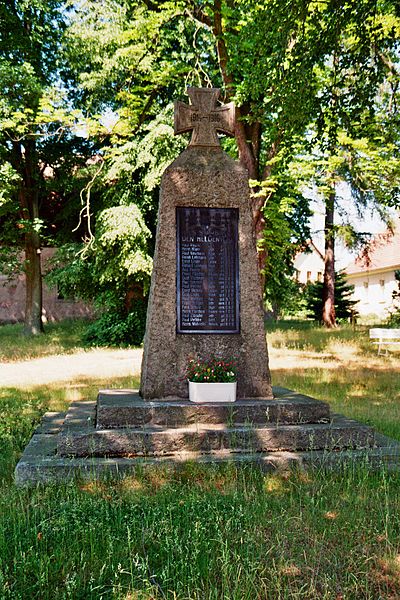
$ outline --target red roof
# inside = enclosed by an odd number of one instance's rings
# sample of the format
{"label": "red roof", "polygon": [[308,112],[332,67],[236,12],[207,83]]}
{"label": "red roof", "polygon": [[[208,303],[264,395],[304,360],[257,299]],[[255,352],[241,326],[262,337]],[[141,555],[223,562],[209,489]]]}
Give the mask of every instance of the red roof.
{"label": "red roof", "polygon": [[372,270],[379,270],[387,268],[400,268],[400,215],[395,219],[394,231],[387,230],[386,232],[378,235],[369,243],[355,260],[346,269],[346,274],[354,274]]}

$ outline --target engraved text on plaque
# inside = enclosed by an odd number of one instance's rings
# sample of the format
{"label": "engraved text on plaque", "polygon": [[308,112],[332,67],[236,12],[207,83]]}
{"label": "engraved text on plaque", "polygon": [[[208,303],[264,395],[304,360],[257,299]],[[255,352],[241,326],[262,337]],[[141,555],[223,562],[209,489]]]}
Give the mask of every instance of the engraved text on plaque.
{"label": "engraved text on plaque", "polygon": [[239,271],[238,248],[238,208],[217,208],[177,207],[177,333],[240,333],[239,315]]}

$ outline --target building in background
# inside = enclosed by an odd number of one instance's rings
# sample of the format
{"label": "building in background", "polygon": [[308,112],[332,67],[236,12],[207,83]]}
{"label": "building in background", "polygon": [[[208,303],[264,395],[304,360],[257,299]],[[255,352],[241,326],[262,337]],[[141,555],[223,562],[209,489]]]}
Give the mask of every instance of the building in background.
{"label": "building in background", "polygon": [[295,278],[298,283],[305,284],[310,282],[323,281],[324,265],[324,256],[312,240],[307,242],[307,250],[297,254],[294,261],[295,274]]}
{"label": "building in background", "polygon": [[[48,288],[43,280],[43,322],[50,322],[59,321],[68,318],[88,318],[93,316],[93,308],[89,304],[70,298],[64,298],[59,294],[57,288]],[[0,274],[0,324],[23,322],[25,314],[25,275],[20,275],[11,281],[7,281],[7,277]],[[45,271],[47,261],[54,255],[55,248],[42,248],[42,270]]]}
{"label": "building in background", "polygon": [[392,292],[398,289],[398,283],[395,277],[395,272],[400,269],[400,216],[397,216],[393,233],[389,231],[376,236],[361,255],[356,258],[346,269],[347,281],[354,286],[354,292],[353,299],[358,301],[357,310],[360,316],[375,316],[381,319],[386,318],[393,303]]}

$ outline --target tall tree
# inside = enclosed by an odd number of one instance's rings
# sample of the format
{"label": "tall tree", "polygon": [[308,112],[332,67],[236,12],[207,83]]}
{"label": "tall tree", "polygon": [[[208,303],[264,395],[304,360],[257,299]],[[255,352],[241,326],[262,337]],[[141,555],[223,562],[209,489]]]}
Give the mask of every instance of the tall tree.
{"label": "tall tree", "polygon": [[[266,2],[210,0],[205,6],[202,20],[213,28],[221,72],[228,96],[234,97],[239,107],[236,136],[240,160],[247,167],[251,178],[261,181],[260,187],[279,171],[279,157],[291,155],[293,139],[307,132],[306,143],[311,137],[310,123],[316,133],[311,145],[330,158],[324,175],[325,219],[325,256],[323,322],[328,327],[335,326],[334,286],[335,226],[334,222],[337,182],[341,177],[350,180],[357,199],[364,201],[374,190],[370,184],[385,173],[382,156],[365,175],[353,179],[354,164],[363,160],[354,152],[350,152],[353,162],[344,168],[341,145],[338,139],[340,131],[356,139],[367,138],[376,149],[377,138],[369,123],[373,118],[379,87],[385,79],[391,83],[391,109],[397,104],[392,100],[398,88],[396,80],[396,46],[399,33],[399,21],[395,3],[364,0],[352,3],[340,2]],[[267,195],[256,193],[253,202],[253,212],[258,240],[262,239],[265,228],[265,202]],[[262,251],[259,255],[261,269],[267,257]],[[386,183],[394,181],[392,169]],[[379,189],[375,188],[375,199],[379,200]],[[342,172],[338,174],[338,163]]]}
{"label": "tall tree", "polygon": [[[108,105],[121,116],[113,129],[109,157],[118,154],[129,137],[142,137],[145,125],[174,97],[183,96],[187,83],[223,87],[226,99],[233,98],[237,106],[238,116],[236,139],[240,160],[248,169],[250,178],[255,182],[252,207],[260,252],[260,270],[265,268],[265,218],[271,214],[264,206],[271,190],[283,185],[285,164],[294,138],[303,132],[312,114],[317,80],[313,70],[316,63],[323,62],[326,51],[321,46],[318,2],[311,11],[299,0],[287,7],[278,2],[259,3],[252,1],[228,2],[201,2],[184,0],[173,3],[136,3],[132,1],[99,3],[85,0],[74,14],[68,37],[70,44],[70,64],[80,65],[83,56],[89,59],[85,70],[72,74],[80,85],[81,93],[79,100],[92,111]],[[290,214],[296,210],[295,201],[300,195],[296,189],[291,202],[281,193],[282,205],[276,209],[284,216],[286,205]],[[237,153],[229,142],[225,145],[230,152]],[[268,221],[270,228],[275,226],[276,218]]]}
{"label": "tall tree", "polygon": [[42,294],[40,250],[41,246],[40,235],[41,226],[40,207],[45,192],[46,138],[57,136],[58,118],[57,99],[55,95],[55,85],[57,81],[57,59],[63,26],[62,2],[58,0],[3,0],[0,4],[0,86],[3,92],[0,102],[0,159],[3,167],[10,170],[14,184],[3,204],[3,221],[8,227],[8,241],[18,245],[22,243],[25,253],[26,295],[24,330],[26,334],[39,334],[42,330]]}
{"label": "tall tree", "polygon": [[318,3],[298,1],[290,2],[267,1],[263,3],[247,0],[232,2],[224,0],[214,0],[198,6],[193,12],[196,17],[209,26],[212,31],[217,52],[219,66],[227,99],[234,99],[237,109],[237,122],[235,135],[238,149],[239,159],[248,170],[250,179],[258,183],[254,188],[252,199],[252,210],[259,251],[259,265],[261,273],[266,269],[267,247],[264,234],[266,225],[273,228],[274,220],[269,220],[265,205],[271,186],[277,187],[277,180],[287,164],[292,148],[293,141],[304,132],[314,110],[317,80],[315,72],[316,65],[322,64],[329,50],[329,38],[326,46],[321,31],[324,27],[324,11]]}
{"label": "tall tree", "polygon": [[[367,0],[358,2],[302,0],[287,1],[275,0],[182,0],[174,2],[136,2],[129,0],[98,2],[84,0],[75,9],[68,32],[69,76],[81,91],[74,97],[91,113],[110,108],[120,116],[107,140],[109,164],[113,164],[131,138],[142,139],[147,126],[172,98],[184,94],[187,83],[222,85],[226,100],[233,99],[237,107],[238,122],[235,134],[239,159],[248,170],[254,191],[251,202],[258,241],[260,270],[269,271],[274,254],[268,245],[272,235],[265,235],[266,225],[272,230],[278,221],[271,216],[272,205],[289,220],[297,210],[297,200],[302,195],[292,185],[285,189],[288,165],[297,152],[304,153],[313,143],[325,159],[326,152],[334,159],[341,150],[336,137],[340,128],[347,133],[349,124],[359,122],[362,111],[373,99],[382,74],[371,48],[386,50],[392,48],[393,36],[381,23],[381,15],[394,16],[392,3]],[[334,277],[333,265],[334,245],[333,210],[327,212],[327,275],[328,296],[332,297]],[[332,185],[326,196],[331,207],[336,191],[337,172],[326,170],[325,179],[331,178]],[[270,203],[271,196],[281,189],[281,203]],[[126,161],[126,173],[132,172],[132,165]],[[226,147],[234,154],[235,149],[228,141]],[[289,243],[293,232],[286,228]]]}
{"label": "tall tree", "polygon": [[[321,100],[316,130],[317,144],[325,159],[325,264],[322,321],[328,327],[334,327],[336,323],[334,305],[335,267],[335,235],[341,232],[335,223],[338,182],[344,181],[348,184],[351,196],[360,212],[371,202],[382,215],[385,205],[396,203],[399,199],[396,181],[399,173],[399,136],[392,137],[389,124],[393,119],[393,112],[399,80],[394,84],[395,75],[394,62],[397,42],[400,32],[400,20],[393,2],[378,3],[365,1],[346,8],[354,14],[337,35],[332,60],[325,65],[321,90]],[[355,230],[349,222],[345,229],[346,236],[356,240]],[[390,82],[391,87],[389,95],[385,90]]]}

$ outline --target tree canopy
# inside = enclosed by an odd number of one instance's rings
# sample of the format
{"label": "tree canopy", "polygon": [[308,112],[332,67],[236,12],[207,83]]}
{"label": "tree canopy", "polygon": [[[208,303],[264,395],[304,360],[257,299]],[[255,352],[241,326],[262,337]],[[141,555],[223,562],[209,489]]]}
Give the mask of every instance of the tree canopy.
{"label": "tree canopy", "polygon": [[[385,205],[399,206],[398,42],[400,30],[400,16],[396,2],[363,0],[357,2],[304,0],[184,0],[157,2],[150,0],[62,1],[48,0],[12,0],[0,2],[0,82],[5,93],[0,101],[0,226],[4,245],[0,250],[24,248],[27,283],[26,332],[35,333],[41,331],[40,248],[42,244],[68,245],[71,278],[75,267],[95,274],[100,284],[95,293],[109,306],[129,313],[132,290],[138,285],[145,296],[157,214],[158,188],[162,170],[183,149],[185,141],[172,135],[172,100],[185,98],[187,85],[222,87],[224,101],[233,100],[238,110],[235,140],[223,140],[224,148],[248,169],[252,192],[251,205],[259,251],[259,267],[265,278],[265,297],[276,306],[292,274],[292,257],[309,236],[308,222],[310,211],[305,189],[313,184],[326,201],[326,242],[325,299],[326,323],[334,324],[334,238],[339,232],[334,218],[338,181],[346,181],[361,211],[372,200],[382,213]],[[85,296],[94,287],[84,276],[78,294]],[[113,289],[111,296],[101,290],[106,280]],[[103,261],[105,239],[111,262]],[[7,251],[7,262],[12,272],[15,264]],[[67,286],[67,272],[61,269],[60,276]],[[133,222],[138,229],[137,236],[130,231]],[[348,225],[346,232],[350,240],[354,233]]]}

